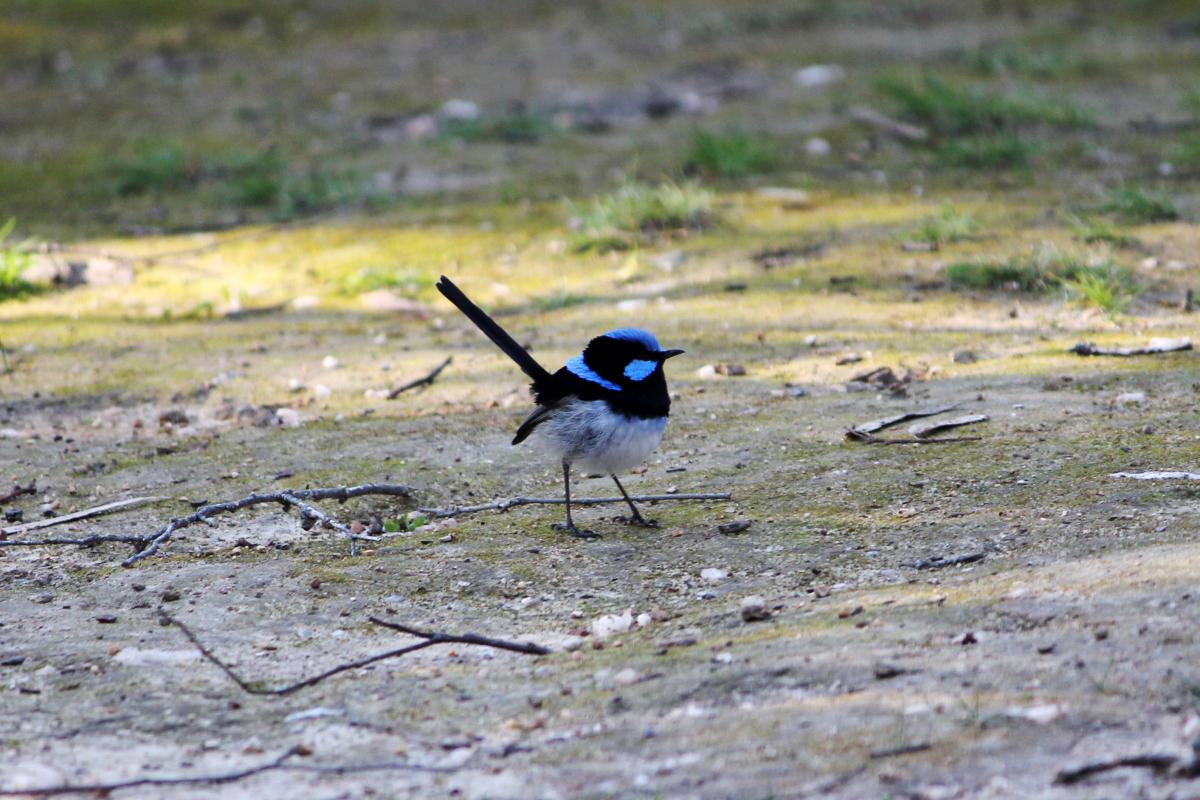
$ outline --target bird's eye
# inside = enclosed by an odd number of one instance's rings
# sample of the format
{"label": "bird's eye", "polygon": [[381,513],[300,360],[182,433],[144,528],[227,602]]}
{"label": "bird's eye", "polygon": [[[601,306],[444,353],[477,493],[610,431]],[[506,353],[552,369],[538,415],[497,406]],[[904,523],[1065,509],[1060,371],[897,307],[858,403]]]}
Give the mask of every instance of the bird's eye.
{"label": "bird's eye", "polygon": [[658,364],[658,361],[637,359],[629,362],[624,369],[624,375],[631,380],[636,381],[640,381],[651,375]]}

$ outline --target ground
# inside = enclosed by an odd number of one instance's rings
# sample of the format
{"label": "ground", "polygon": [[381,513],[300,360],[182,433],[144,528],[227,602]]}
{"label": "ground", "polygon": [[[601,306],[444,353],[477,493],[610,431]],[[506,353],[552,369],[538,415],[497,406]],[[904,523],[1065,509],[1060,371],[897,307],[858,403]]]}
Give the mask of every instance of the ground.
{"label": "ground", "polygon": [[[1093,761],[1154,753],[1188,758],[1200,735],[1200,483],[1113,478],[1113,472],[1198,469],[1196,352],[1117,358],[1074,355],[1078,341],[1121,346],[1197,335],[1184,292],[1200,285],[1196,127],[1199,19],[1186,3],[1110,4],[1101,15],[1075,4],[764,5],[752,11],[708,2],[490,9],[400,12],[349,2],[336,13],[299,1],[271,14],[235,2],[106,4],[67,1],[9,6],[0,39],[11,47],[0,213],[41,244],[31,271],[86,265],[82,286],[13,285],[0,294],[0,478],[39,489],[5,503],[31,520],[132,496],[164,497],[120,513],[3,539],[151,533],[196,504],[291,488],[390,482],[412,487],[410,500],[370,496],[321,506],[342,522],[381,520],[389,532],[352,556],[345,538],[270,504],[178,532],[156,555],[122,568],[129,547],[0,547],[0,790],[240,771],[304,746],[283,768],[219,785],[123,788],[115,796],[1088,798],[1200,796],[1198,779],[1131,768],[1060,786],[1058,772]],[[559,493],[559,466],[532,446],[507,443],[528,408],[523,376],[431,287],[448,273],[547,365],[559,365],[599,331],[635,323],[688,354],[668,364],[673,414],[660,452],[622,481],[635,494],[730,492],[730,501],[654,503],[655,529],[626,528],[613,505],[576,512],[602,538],[585,542],[551,530],[562,509],[541,505],[439,518],[421,510]],[[160,614],[172,615],[248,679],[274,686],[413,641],[368,623],[371,614],[434,630],[534,641],[555,651],[540,657],[448,644],[346,673],[281,698],[244,694]],[[589,211],[665,181],[705,208],[697,218],[587,239]],[[954,432],[966,442],[885,445],[847,440],[847,428],[896,413],[951,403],[988,421]],[[588,113],[644,103],[649,85],[684,99],[663,119],[620,110],[605,133],[576,126],[563,97],[589,97]],[[749,138],[743,153],[685,165],[696,128]],[[1017,106],[929,94],[907,104],[887,83],[945,80]],[[907,143],[847,116],[863,104],[925,130],[930,140]],[[455,97],[479,102],[483,126],[460,131],[437,112]],[[816,63],[844,67],[830,86],[804,87],[793,72]],[[1067,98],[1091,119],[1067,121],[1029,97]],[[881,366],[908,380],[894,388],[850,380]],[[739,608],[746,597],[763,597],[769,619],[744,622]],[[386,397],[450,357],[432,385]],[[610,495],[610,480],[578,477],[580,494]]]}

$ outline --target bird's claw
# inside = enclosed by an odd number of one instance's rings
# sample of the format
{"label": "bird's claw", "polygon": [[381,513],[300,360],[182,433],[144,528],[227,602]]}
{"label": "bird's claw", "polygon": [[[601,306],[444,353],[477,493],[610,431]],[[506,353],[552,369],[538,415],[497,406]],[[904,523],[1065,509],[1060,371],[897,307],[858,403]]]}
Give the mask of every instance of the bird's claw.
{"label": "bird's claw", "polygon": [[574,537],[587,540],[592,540],[601,538],[599,534],[593,532],[588,530],[577,528],[574,524],[560,523],[554,523],[552,527],[556,530],[568,532]]}

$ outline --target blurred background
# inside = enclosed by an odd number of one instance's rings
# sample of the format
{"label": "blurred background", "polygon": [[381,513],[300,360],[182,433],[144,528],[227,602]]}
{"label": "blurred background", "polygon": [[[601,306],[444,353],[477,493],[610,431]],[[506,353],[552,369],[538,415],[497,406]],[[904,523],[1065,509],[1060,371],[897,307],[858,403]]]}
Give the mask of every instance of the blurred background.
{"label": "blurred background", "polygon": [[1037,192],[1053,201],[1109,203],[1114,186],[1139,189],[1132,214],[1168,214],[1154,202],[1171,194],[1173,213],[1193,211],[1200,160],[1200,8],[1193,3],[1152,0],[1037,2],[1022,0],[812,0],[805,2],[450,0],[446,2],[175,0],[3,0],[0,4],[0,221],[15,217],[18,233],[56,239],[196,231],[333,214],[382,215],[467,201],[518,205],[583,197],[640,182],[739,188],[781,185],[845,193],[999,188]]}

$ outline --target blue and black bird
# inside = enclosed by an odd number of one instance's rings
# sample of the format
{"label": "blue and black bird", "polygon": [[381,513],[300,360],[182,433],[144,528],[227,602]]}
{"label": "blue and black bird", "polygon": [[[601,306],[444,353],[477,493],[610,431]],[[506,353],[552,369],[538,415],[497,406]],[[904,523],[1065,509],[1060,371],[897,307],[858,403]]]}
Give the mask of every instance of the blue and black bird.
{"label": "blue and black bird", "polygon": [[566,525],[555,526],[586,539],[595,536],[574,526],[570,501],[570,471],[573,463],[590,472],[609,473],[632,511],[628,523],[644,526],[654,525],[643,517],[615,474],[640,464],[657,448],[666,427],[670,405],[663,367],[665,361],[684,352],[678,349],[663,350],[652,333],[636,328],[619,328],[592,339],[582,352],[553,374],[546,370],[518,343],[444,275],[436,287],[531,378],[531,390],[537,406],[520,426],[511,444],[519,444],[536,431],[561,459],[566,507]]}

